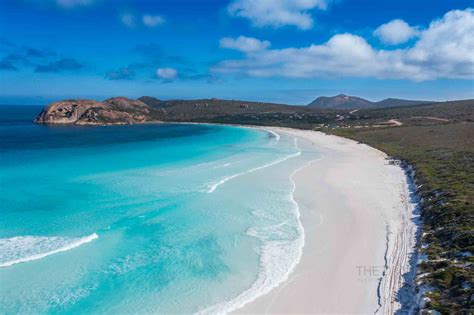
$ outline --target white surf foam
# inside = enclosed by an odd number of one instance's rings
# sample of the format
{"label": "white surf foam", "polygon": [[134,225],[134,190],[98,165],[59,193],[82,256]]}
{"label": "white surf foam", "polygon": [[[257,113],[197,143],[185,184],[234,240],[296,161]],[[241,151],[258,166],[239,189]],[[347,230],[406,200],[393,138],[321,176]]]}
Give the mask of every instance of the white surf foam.
{"label": "white surf foam", "polygon": [[217,188],[228,181],[237,177],[251,173],[271,166],[278,164],[295,157],[299,156],[301,153],[301,151],[299,151],[295,153],[284,157],[284,158],[279,159],[264,165],[247,170],[243,172],[239,173],[226,177],[222,179],[216,183],[210,186],[207,192],[209,193],[213,193]]}
{"label": "white surf foam", "polygon": [[262,129],[264,130],[271,134],[275,137],[277,143],[278,141],[279,143],[280,137],[281,136],[277,133],[271,130],[267,129]]}
{"label": "white surf foam", "polygon": [[54,237],[26,236],[22,236],[0,239],[0,267],[7,267],[16,264],[40,259],[60,252],[64,252],[90,242],[98,238],[98,234],[94,233],[93,234],[80,238]]}
{"label": "white surf foam", "polygon": [[233,164],[229,163],[225,163],[225,164],[214,166],[213,169],[215,169],[227,167]]}
{"label": "white surf foam", "polygon": [[[305,240],[305,232],[300,217],[299,205],[294,198],[294,193],[296,189],[296,184],[293,178],[297,173],[314,162],[321,160],[317,159],[307,163],[290,174],[290,180],[292,184],[292,188],[290,194],[290,201],[293,205],[293,210],[297,220],[297,228],[298,236],[292,240],[288,240],[268,241],[264,242],[260,249],[259,273],[256,280],[251,287],[236,297],[229,301],[225,301],[207,308],[198,312],[197,314],[226,314],[234,311],[253,301],[259,297],[266,294],[287,280],[301,259]],[[258,236],[258,232],[254,230],[249,230],[247,234]],[[295,146],[297,147],[296,139]],[[274,227],[278,228],[278,225]]]}

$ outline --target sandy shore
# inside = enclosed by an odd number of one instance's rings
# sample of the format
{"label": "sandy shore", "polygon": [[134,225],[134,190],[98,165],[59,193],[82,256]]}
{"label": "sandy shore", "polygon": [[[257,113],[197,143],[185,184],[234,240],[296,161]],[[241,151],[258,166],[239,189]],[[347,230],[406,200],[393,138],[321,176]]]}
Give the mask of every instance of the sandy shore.
{"label": "sandy shore", "polygon": [[355,141],[311,131],[277,128],[264,128],[298,137],[299,147],[304,150],[319,150],[323,158],[298,172],[292,177],[296,184],[295,199],[298,203],[305,232],[305,243],[302,259],[287,281],[267,294],[239,309],[236,313],[365,313],[392,314],[401,306],[396,300],[396,293],[403,283],[402,275],[410,271],[409,257],[414,248],[416,227],[412,220],[414,205],[410,200],[408,180],[400,166],[389,165],[384,153]]}

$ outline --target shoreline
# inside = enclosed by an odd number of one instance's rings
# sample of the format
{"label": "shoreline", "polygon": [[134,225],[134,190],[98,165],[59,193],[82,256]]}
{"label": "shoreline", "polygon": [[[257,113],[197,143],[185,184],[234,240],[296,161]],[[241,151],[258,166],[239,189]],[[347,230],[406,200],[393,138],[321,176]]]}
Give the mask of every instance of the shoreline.
{"label": "shoreline", "polygon": [[[297,260],[285,277],[274,286],[236,307],[230,307],[229,312],[242,313],[359,313],[392,314],[402,306],[397,300],[400,289],[404,284],[403,278],[411,269],[410,261],[414,252],[417,226],[412,223],[415,204],[410,200],[409,177],[400,166],[389,165],[384,152],[353,140],[314,131],[279,127],[191,122],[150,122],[150,124],[187,124],[214,125],[258,129],[269,133],[278,139],[283,134],[294,136],[307,150],[323,151],[323,161],[319,163],[309,162],[289,175],[289,179],[293,185],[292,199],[296,205],[298,219],[302,225],[302,250]],[[393,177],[388,184],[384,180],[385,174]],[[404,299],[413,299],[406,290]],[[369,173],[374,169],[378,172],[377,177]],[[323,191],[316,191],[324,185]],[[378,190],[382,195],[374,195]]]}
{"label": "shoreline", "polygon": [[[299,205],[294,198],[294,193],[296,188],[296,184],[293,178],[295,174],[302,170],[308,165],[320,159],[319,157],[303,164],[289,174],[288,179],[291,183],[290,201],[293,205],[292,209],[298,223],[296,228],[298,231],[299,236],[293,240],[285,240],[284,243],[293,243],[283,245],[285,248],[283,253],[282,241],[271,241],[261,246],[259,262],[260,268],[255,281],[245,290],[236,296],[232,298],[198,311],[196,314],[202,315],[207,314],[225,314],[234,312],[239,309],[274,290],[287,281],[289,276],[294,270],[301,259],[303,252],[305,237],[304,229],[300,217]],[[295,148],[298,152],[290,154],[283,158],[274,161],[267,164],[250,169],[241,174],[246,174],[281,163],[301,155],[302,151],[299,147],[297,139],[293,138]],[[283,265],[286,270],[281,273],[277,272],[277,276],[271,274],[274,270],[268,267],[268,263],[283,258]],[[271,134],[278,142],[280,139],[280,134],[274,131],[264,128],[256,128],[252,126],[237,126],[237,127],[255,129]],[[236,177],[235,174],[218,183],[219,184]],[[295,259],[284,260],[289,256]],[[236,126],[225,125],[231,127],[236,127]]]}
{"label": "shoreline", "polygon": [[397,296],[412,268],[411,259],[415,252],[417,226],[415,213],[416,201],[410,197],[410,179],[400,166],[388,164],[386,153],[349,139],[325,134],[319,132],[278,127],[246,126],[264,130],[271,133],[283,133],[296,137],[308,149],[315,149],[323,153],[323,159],[316,163],[310,162],[290,176],[295,188],[293,197],[299,208],[305,242],[300,259],[284,281],[267,293],[233,312],[240,313],[363,313],[391,314],[402,307],[399,298],[407,300],[412,296]]}

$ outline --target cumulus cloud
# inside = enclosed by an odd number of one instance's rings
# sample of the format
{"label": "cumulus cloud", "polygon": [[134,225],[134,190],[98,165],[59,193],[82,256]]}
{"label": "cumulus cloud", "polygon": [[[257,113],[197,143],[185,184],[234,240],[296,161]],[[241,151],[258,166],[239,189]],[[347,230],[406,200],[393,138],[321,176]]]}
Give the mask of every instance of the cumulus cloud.
{"label": "cumulus cloud", "polygon": [[[162,46],[153,43],[136,45],[131,51],[134,55],[133,61],[104,73],[104,78],[111,80],[121,80],[150,79],[150,77],[164,79],[157,75],[157,68],[169,68],[176,69],[176,75],[179,72],[179,79],[198,79],[199,74],[193,72],[189,70],[190,65],[188,61],[181,56],[168,54]],[[160,71],[162,76],[166,76],[166,71]]]}
{"label": "cumulus cloud", "polygon": [[158,78],[165,80],[172,80],[176,78],[177,76],[177,70],[173,68],[159,68],[156,70],[156,74]]}
{"label": "cumulus cloud", "polygon": [[165,23],[165,19],[161,16],[159,15],[155,15],[145,14],[141,16],[141,19],[134,14],[132,13],[125,13],[121,15],[120,16],[120,20],[123,24],[129,28],[135,28],[138,24],[142,24],[147,27],[155,27]]}
{"label": "cumulus cloud", "polygon": [[91,0],[56,0],[57,5],[64,8],[72,8],[80,6],[84,6],[92,4],[95,1]]}
{"label": "cumulus cloud", "polygon": [[445,78],[474,79],[474,35],[474,10],[468,9],[462,11],[456,10],[446,13],[441,19],[433,21],[427,28],[419,33],[419,38],[413,46],[401,49],[384,50],[374,48],[362,37],[351,34],[337,34],[324,43],[301,48],[265,49],[258,52],[246,53],[243,59],[227,60],[216,65],[212,70],[217,73],[235,73],[258,77],[280,76],[294,78],[333,77],[372,77],[384,79],[407,79],[417,81]]}
{"label": "cumulus cloud", "polygon": [[49,56],[47,52],[37,49],[29,48],[26,47],[19,49],[14,52],[8,54],[2,58],[2,61],[11,64],[19,66],[29,66],[39,61],[45,60],[45,57]]}
{"label": "cumulus cloud", "polygon": [[220,40],[220,47],[225,48],[232,49],[244,52],[254,52],[264,50],[270,46],[270,41],[263,41],[253,38],[242,36],[237,37],[239,38],[233,38],[225,37]]}
{"label": "cumulus cloud", "polygon": [[418,30],[410,25],[404,21],[399,19],[396,19],[380,26],[374,31],[374,35],[380,39],[383,43],[395,45],[404,43],[418,35]]}
{"label": "cumulus cloud", "polygon": [[55,56],[55,53],[51,51],[25,46],[18,46],[12,43],[8,46],[10,53],[7,54],[0,59],[0,70],[11,70],[15,71],[20,69],[22,67],[27,67],[36,66],[40,62],[46,62],[52,59],[50,57]]}
{"label": "cumulus cloud", "polygon": [[313,27],[313,20],[308,11],[315,9],[326,9],[329,0],[234,0],[228,7],[228,11],[230,15],[246,18],[250,20],[254,26],[261,27],[268,26],[277,28],[288,25],[296,26],[304,31]]}
{"label": "cumulus cloud", "polygon": [[128,67],[124,67],[126,68],[121,68],[117,70],[113,70],[108,72],[105,74],[105,78],[111,80],[129,80],[133,79],[135,75],[135,71],[134,71]]}
{"label": "cumulus cloud", "polygon": [[144,25],[150,27],[154,27],[162,24],[165,22],[164,18],[158,15],[150,15],[146,14],[142,16],[142,21]]}
{"label": "cumulus cloud", "polygon": [[70,58],[63,58],[65,59],[60,59],[56,61],[51,62],[47,64],[41,65],[37,65],[35,69],[35,72],[40,72],[47,73],[45,72],[53,73],[57,73],[61,72],[78,70],[82,68],[84,66],[74,59]]}
{"label": "cumulus cloud", "polygon": [[134,28],[136,24],[135,20],[135,16],[133,14],[129,13],[125,13],[120,16],[120,21],[126,26],[130,28]]}
{"label": "cumulus cloud", "polygon": [[420,37],[413,48],[406,51],[406,58],[413,63],[429,69],[435,74],[439,74],[444,77],[473,78],[474,70],[474,9],[467,9],[463,11],[459,10],[454,10],[447,13],[442,19],[433,21],[427,29],[421,32]]}

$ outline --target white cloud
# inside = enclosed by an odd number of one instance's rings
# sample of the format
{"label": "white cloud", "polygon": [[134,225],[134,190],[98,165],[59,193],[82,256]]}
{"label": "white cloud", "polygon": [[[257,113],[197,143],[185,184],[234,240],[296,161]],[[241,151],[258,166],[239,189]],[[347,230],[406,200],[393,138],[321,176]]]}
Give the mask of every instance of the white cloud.
{"label": "white cloud", "polygon": [[234,0],[228,7],[228,11],[231,15],[246,18],[252,22],[254,26],[261,27],[265,26],[280,27],[287,25],[292,25],[304,30],[311,29],[314,23],[309,11],[313,9],[326,9],[329,0]]}
{"label": "white cloud", "polygon": [[84,6],[89,5],[93,3],[93,0],[56,0],[57,5],[64,8],[72,8],[78,6]]}
{"label": "white cloud", "polygon": [[172,68],[159,68],[156,70],[156,74],[158,78],[166,80],[171,80],[176,78],[177,76],[177,70]]}
{"label": "white cloud", "polygon": [[225,48],[237,50],[248,53],[250,52],[254,52],[263,50],[269,47],[272,44],[268,41],[263,41],[253,38],[242,36],[237,37],[239,38],[233,38],[225,37],[220,40],[220,47]]}
{"label": "white cloud", "polygon": [[144,23],[142,24],[148,27],[155,27],[164,23],[165,23],[165,19],[161,16],[157,15],[153,15],[145,14],[142,16],[141,21],[138,16],[138,20],[137,22],[137,17],[135,14],[131,13],[125,13],[121,15],[120,16],[120,21],[126,26],[130,28],[134,28],[139,24]]}
{"label": "white cloud", "polygon": [[441,19],[433,21],[428,28],[420,32],[418,40],[413,46],[402,49],[382,50],[373,48],[363,37],[351,34],[339,34],[334,36],[325,43],[312,45],[300,48],[268,49],[246,54],[245,58],[241,59],[224,61],[216,65],[212,70],[219,73],[234,73],[260,77],[279,76],[293,78],[338,77],[373,77],[383,79],[405,79],[417,81],[445,78],[474,79],[474,25],[474,10],[468,9],[462,11],[457,10],[448,12]]}
{"label": "white cloud", "polygon": [[418,32],[416,28],[412,27],[404,21],[399,19],[396,19],[380,26],[374,31],[374,35],[382,40],[383,43],[396,45],[404,43],[414,37],[418,35]]}
{"label": "white cloud", "polygon": [[441,74],[445,77],[473,78],[474,70],[474,10],[470,8],[465,10],[453,10],[444,15],[442,19],[433,21],[427,29],[421,32],[419,40],[415,43],[414,47],[406,52],[407,59],[411,62],[425,67],[429,66],[432,71]]}
{"label": "white cloud", "polygon": [[144,16],[143,14],[142,20],[143,24],[149,27],[154,27],[162,24],[166,21],[165,20],[162,16],[156,15],[151,15],[145,14]]}
{"label": "white cloud", "polygon": [[121,22],[126,26],[130,28],[134,28],[136,24],[135,21],[135,17],[134,15],[129,13],[124,13],[126,14],[122,14],[120,17]]}

